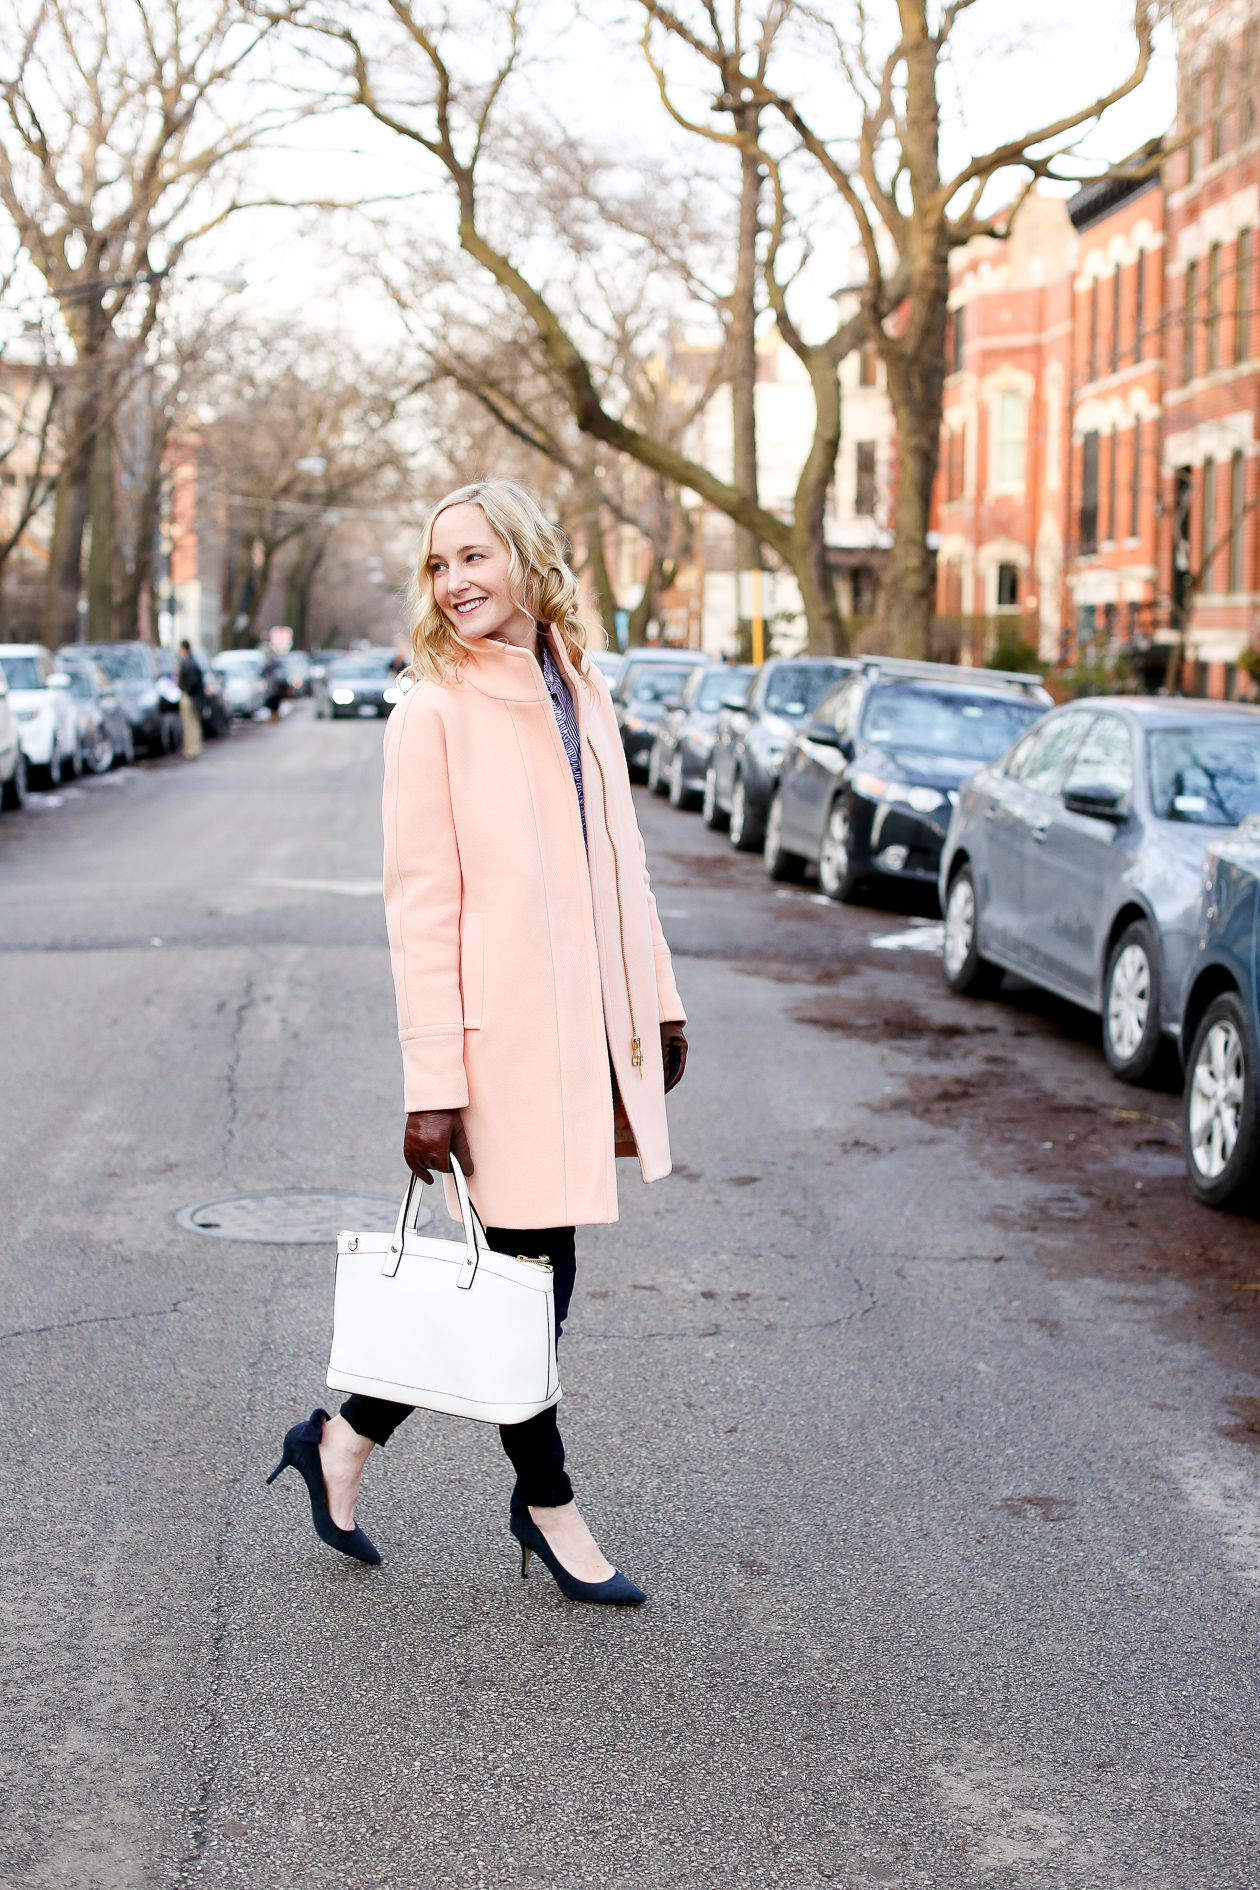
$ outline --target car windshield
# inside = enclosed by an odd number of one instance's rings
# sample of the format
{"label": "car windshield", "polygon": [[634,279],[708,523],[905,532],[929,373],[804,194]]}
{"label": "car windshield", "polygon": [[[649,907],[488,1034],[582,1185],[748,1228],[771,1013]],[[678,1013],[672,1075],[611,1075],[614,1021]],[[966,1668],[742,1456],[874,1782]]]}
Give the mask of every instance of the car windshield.
{"label": "car windshield", "polygon": [[1211,725],[1152,731],[1148,739],[1152,804],[1158,817],[1175,821],[1233,828],[1249,815],[1260,812],[1260,721],[1243,725]]}
{"label": "car windshield", "polygon": [[846,672],[838,665],[824,664],[809,666],[802,664],[783,664],[772,673],[767,683],[764,706],[768,712],[792,717],[805,716]]}
{"label": "car windshield", "polygon": [[254,650],[224,651],[214,658],[214,667],[225,670],[236,667],[241,668],[260,667],[263,660],[261,654]]}
{"label": "car windshield", "polygon": [[151,681],[153,676],[152,664],[147,652],[139,648],[99,646],[93,650],[93,659],[113,680],[128,680]]}
{"label": "car windshield", "polygon": [[379,679],[389,674],[392,661],[392,653],[382,658],[367,656],[351,659],[337,664],[330,672],[331,679],[338,681],[350,678],[364,678],[368,677]]}
{"label": "car windshield", "polygon": [[91,699],[93,695],[93,681],[89,674],[83,669],[77,665],[67,669],[70,693],[81,699]]}
{"label": "car windshield", "polygon": [[37,690],[43,687],[38,660],[32,656],[5,656],[0,657],[0,665],[3,669],[8,686],[13,690]]}
{"label": "car windshield", "polygon": [[672,696],[679,695],[691,671],[691,665],[675,667],[667,664],[637,665],[628,679],[628,699],[637,702],[661,702]]}
{"label": "car windshield", "polygon": [[720,709],[726,696],[746,680],[722,665],[705,666],[699,673],[699,680],[688,690],[689,706],[698,710],[711,712]]}
{"label": "car windshield", "polygon": [[874,688],[866,706],[860,733],[868,743],[924,754],[983,762],[995,760],[1035,721],[1045,713],[1043,704],[995,695],[965,695],[957,691],[904,683]]}

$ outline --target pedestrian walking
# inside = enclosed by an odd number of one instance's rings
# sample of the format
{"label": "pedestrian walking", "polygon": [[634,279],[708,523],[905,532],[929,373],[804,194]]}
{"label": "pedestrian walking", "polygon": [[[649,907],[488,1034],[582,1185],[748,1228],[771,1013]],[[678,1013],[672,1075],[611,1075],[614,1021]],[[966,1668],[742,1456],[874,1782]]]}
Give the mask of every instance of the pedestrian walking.
{"label": "pedestrian walking", "polygon": [[[615,1153],[636,1153],[647,1183],[671,1170],[664,1095],[680,1081],[686,1061],[685,1017],[650,887],[610,690],[585,651],[588,638],[562,536],[519,485],[494,479],[461,488],[437,504],[424,527],[411,593],[413,684],[385,729],[384,888],[404,1073],[404,1159],[424,1183],[459,1160],[493,1252],[551,1259],[557,1338],[569,1309],[575,1278],[575,1227],[618,1219]],[[501,1441],[516,1473],[508,1524],[521,1547],[523,1575],[536,1552],[570,1599],[636,1605],[645,1595],[604,1558],[575,1502],[553,1405],[523,1423],[500,1425]],[[381,1559],[354,1517],[361,1476],[373,1447],[383,1447],[412,1407],[353,1392],[333,1419],[321,1409],[286,1435],[284,1459],[304,1475],[321,1539],[364,1562]]]}
{"label": "pedestrian walking", "polygon": [[288,678],[282,659],[275,651],[269,650],[264,659],[262,674],[266,705],[272,721],[279,720],[281,703],[289,696]]}
{"label": "pedestrian walking", "polygon": [[194,656],[189,641],[185,639],[180,642],[180,661],[177,679],[181,693],[179,706],[182,732],[182,747],[185,758],[191,761],[200,758],[202,750],[202,712],[206,694],[204,677],[200,665]]}

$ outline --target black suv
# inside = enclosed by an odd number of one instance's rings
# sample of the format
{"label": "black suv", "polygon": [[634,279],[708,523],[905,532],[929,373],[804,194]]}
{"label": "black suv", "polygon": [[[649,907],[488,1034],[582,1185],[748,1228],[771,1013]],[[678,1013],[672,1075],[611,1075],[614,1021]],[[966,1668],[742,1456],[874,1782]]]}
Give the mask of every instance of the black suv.
{"label": "black suv", "polygon": [[766,823],[764,854],[768,872],[777,879],[795,878],[816,861],[822,890],[835,900],[849,900],[865,882],[878,876],[935,884],[942,849],[958,790],[971,774],[1003,753],[1054,704],[1037,676],[886,659],[864,659],[859,672],[826,697],[793,739]]}
{"label": "black suv", "polygon": [[798,727],[815,706],[837,683],[857,669],[853,661],[821,658],[792,658],[767,661],[745,705],[733,701],[719,715],[713,752],[705,777],[703,811],[705,823],[713,829],[728,824],[731,842],[738,850],[753,851],[762,846],[767,811],[790,743]]}

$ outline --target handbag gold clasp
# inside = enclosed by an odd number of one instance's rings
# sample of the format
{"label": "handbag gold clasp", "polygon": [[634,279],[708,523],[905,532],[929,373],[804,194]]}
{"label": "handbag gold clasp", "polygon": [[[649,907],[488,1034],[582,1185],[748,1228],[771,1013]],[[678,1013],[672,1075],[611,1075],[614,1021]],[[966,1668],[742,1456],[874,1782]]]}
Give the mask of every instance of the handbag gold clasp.
{"label": "handbag gold clasp", "polygon": [[642,1066],[643,1060],[640,1037],[632,1037],[631,1052],[631,1065],[642,1079]]}

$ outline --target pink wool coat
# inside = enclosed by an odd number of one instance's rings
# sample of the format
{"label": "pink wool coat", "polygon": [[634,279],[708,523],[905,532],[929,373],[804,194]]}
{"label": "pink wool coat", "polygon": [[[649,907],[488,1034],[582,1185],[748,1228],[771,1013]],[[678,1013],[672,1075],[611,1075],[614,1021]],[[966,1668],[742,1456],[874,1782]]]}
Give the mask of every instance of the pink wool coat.
{"label": "pink wool coat", "polygon": [[385,733],[384,896],[398,1011],[406,1110],[461,1109],[475,1169],[469,1192],[486,1225],[541,1227],[614,1221],[617,1213],[610,1055],[646,1182],[671,1172],[658,1024],[685,1019],[650,886],[609,689],[602,675],[577,676],[553,630],[550,646],[569,687],[580,735],[588,842],[585,846],[573,779],[539,663],[532,652],[488,640],[476,646],[453,684],[418,683],[393,712]]}

